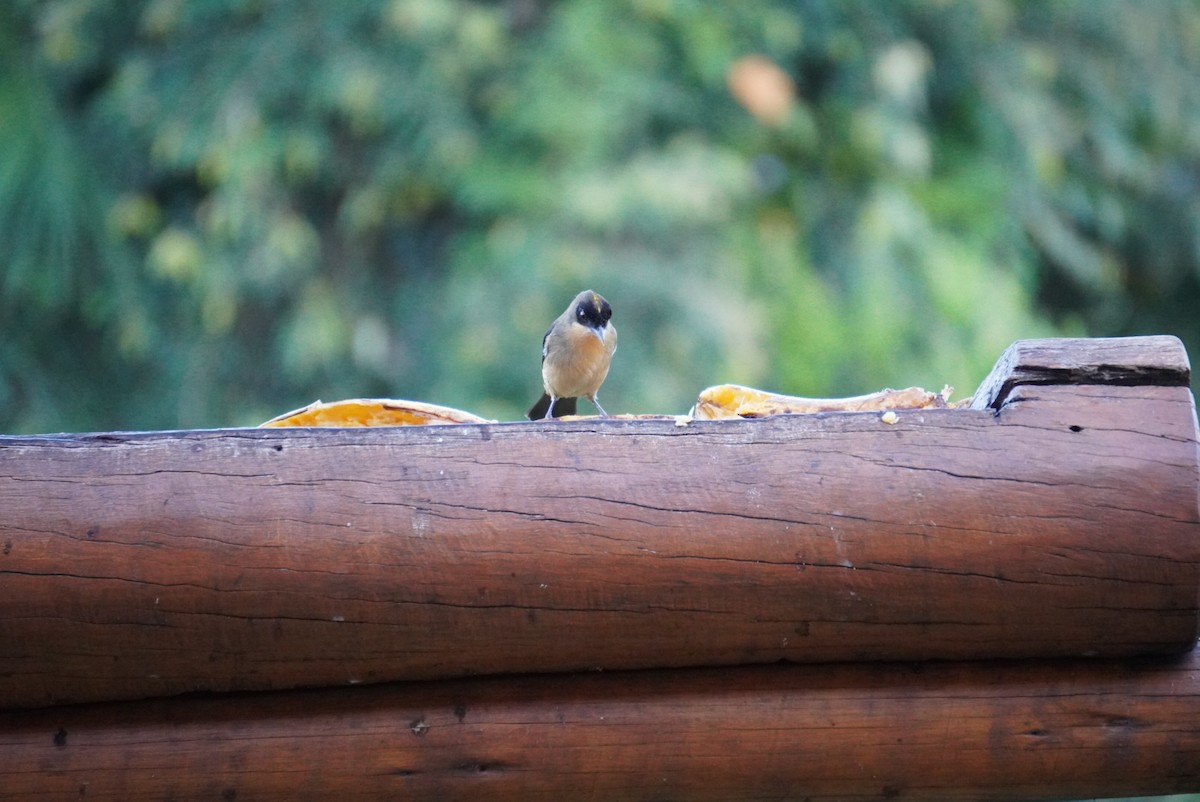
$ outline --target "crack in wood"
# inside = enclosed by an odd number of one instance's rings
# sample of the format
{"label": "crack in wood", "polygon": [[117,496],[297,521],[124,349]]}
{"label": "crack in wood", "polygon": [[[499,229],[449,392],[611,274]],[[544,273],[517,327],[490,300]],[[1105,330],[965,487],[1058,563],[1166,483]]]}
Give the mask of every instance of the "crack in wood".
{"label": "crack in wood", "polygon": [[1019,386],[1083,385],[1185,387],[1190,383],[1190,366],[1182,343],[1173,336],[1154,336],[1099,339],[1059,339],[1018,341],[1007,349],[972,397],[971,409],[1002,409],[1013,391]]}

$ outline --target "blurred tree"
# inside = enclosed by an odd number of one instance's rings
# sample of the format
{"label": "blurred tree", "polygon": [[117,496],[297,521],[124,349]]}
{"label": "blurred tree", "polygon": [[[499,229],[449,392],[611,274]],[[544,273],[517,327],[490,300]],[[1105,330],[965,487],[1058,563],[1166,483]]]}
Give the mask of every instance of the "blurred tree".
{"label": "blurred tree", "polygon": [[1011,339],[1054,334],[1176,333],[1200,354],[1200,45],[1200,5],[1194,0],[946,3],[942,0],[748,0],[724,5],[685,0],[506,0],[371,0],[342,4],[295,0],[15,0],[0,7],[0,431],[33,431],[253,424],[312,399],[381,394],[443,403],[513,419],[537,396],[540,335],[576,291],[591,286],[612,300],[623,341],[605,392],[611,411],[684,412],[703,385],[734,380],[792,393],[842,395],[913,383],[970,391]]}

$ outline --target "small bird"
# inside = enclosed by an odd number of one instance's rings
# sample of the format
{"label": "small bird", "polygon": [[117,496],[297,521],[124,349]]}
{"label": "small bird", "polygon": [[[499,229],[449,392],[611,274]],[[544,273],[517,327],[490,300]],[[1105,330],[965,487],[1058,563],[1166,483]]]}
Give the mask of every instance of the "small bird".
{"label": "small bird", "polygon": [[553,322],[543,338],[542,357],[542,378],[545,392],[526,415],[531,421],[576,414],[577,397],[584,396],[591,401],[602,416],[608,416],[597,400],[597,392],[608,373],[612,356],[617,347],[617,330],[609,321],[613,312],[608,301],[590,289],[577,295],[564,312]]}

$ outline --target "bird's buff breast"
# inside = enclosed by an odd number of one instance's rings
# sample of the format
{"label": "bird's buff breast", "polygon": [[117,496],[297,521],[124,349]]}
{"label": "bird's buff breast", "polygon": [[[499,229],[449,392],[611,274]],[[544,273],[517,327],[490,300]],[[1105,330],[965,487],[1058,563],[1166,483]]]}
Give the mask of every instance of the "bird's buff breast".
{"label": "bird's buff breast", "polygon": [[[569,335],[573,341],[571,349],[551,350],[547,355],[542,367],[544,385],[547,392],[556,397],[589,397],[597,391],[607,376],[612,354],[616,347],[616,328],[610,325],[603,344],[591,333],[582,327],[573,327]],[[556,381],[551,383],[552,374]]]}

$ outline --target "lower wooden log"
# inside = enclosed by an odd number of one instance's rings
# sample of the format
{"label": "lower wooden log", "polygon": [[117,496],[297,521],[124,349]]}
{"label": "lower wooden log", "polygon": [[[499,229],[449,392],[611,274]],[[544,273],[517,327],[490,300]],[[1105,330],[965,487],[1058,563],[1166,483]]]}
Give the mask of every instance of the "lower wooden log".
{"label": "lower wooden log", "polygon": [[753,800],[960,799],[1044,800],[1200,791],[1200,652],[1182,658],[1105,661],[752,666],[738,668],[496,678],[56,708],[9,713],[0,719],[0,797],[19,799],[305,799],[558,800],[571,797],[591,799]]}

